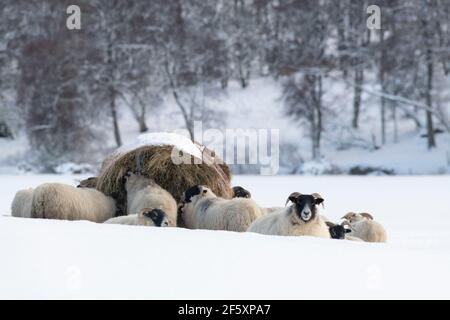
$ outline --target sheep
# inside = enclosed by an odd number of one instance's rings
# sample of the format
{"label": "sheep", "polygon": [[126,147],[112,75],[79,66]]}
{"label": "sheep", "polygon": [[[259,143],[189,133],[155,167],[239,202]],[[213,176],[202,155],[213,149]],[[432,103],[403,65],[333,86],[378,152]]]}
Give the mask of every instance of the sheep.
{"label": "sheep", "polygon": [[29,189],[19,190],[16,194],[11,205],[11,214],[14,218],[15,217],[31,218],[31,211],[33,195],[33,190],[34,189],[30,188]]}
{"label": "sheep", "polygon": [[332,239],[343,239],[351,241],[363,242],[364,241],[356,237],[348,235],[352,230],[351,230],[351,226],[349,226],[350,228],[345,228],[345,224],[335,224],[329,221],[325,221],[325,222],[329,229],[330,235]]}
{"label": "sheep", "polygon": [[240,232],[245,232],[251,223],[262,216],[261,208],[252,200],[244,198],[236,198],[229,200],[218,197],[206,186],[197,185],[188,189],[183,194],[180,209],[182,218],[186,227],[190,229],[222,230]]}
{"label": "sheep", "polygon": [[[247,190],[242,187],[238,186],[236,186],[232,188],[233,192],[233,198],[245,198],[249,199],[252,197],[250,191]],[[261,208],[263,215],[282,209],[281,207],[270,207],[268,208]]]}
{"label": "sheep", "polygon": [[56,183],[48,183],[39,186],[34,190],[31,209],[31,218],[38,218],[67,220],[86,220],[101,223],[115,216],[116,214],[115,200],[94,189],[86,188],[77,188],[72,186]]}
{"label": "sheep", "polygon": [[247,190],[239,186],[236,186],[232,188],[233,194],[233,198],[246,198],[250,199],[251,197],[251,193]]}
{"label": "sheep", "polygon": [[387,241],[387,235],[385,230],[382,225],[377,222],[373,220],[373,216],[367,213],[355,213],[351,212],[340,218],[345,220],[343,224],[347,222],[351,227],[352,233],[351,231],[350,236],[357,237],[367,242],[383,242],[383,243]]}
{"label": "sheep", "polygon": [[176,226],[177,222],[177,203],[171,194],[157,184],[153,180],[141,175],[135,174],[129,171],[125,176],[125,186],[127,193],[127,214],[134,214],[141,211],[145,208],[149,208],[160,209],[167,214],[170,226]]}
{"label": "sheep", "polygon": [[292,236],[312,236],[324,238],[331,238],[330,233],[327,226],[318,213],[318,205],[323,204],[324,200],[320,195],[316,193],[309,195],[303,195],[297,192],[293,192],[288,198],[286,205],[290,200],[293,204],[280,210],[270,213],[255,221],[251,224],[247,231],[252,232],[269,235]]}
{"label": "sheep", "polygon": [[161,227],[165,227],[169,226],[169,221],[167,216],[161,209],[156,209],[144,208],[138,214],[134,214],[112,218],[104,222],[106,224],[116,224],[131,225],[150,226]]}

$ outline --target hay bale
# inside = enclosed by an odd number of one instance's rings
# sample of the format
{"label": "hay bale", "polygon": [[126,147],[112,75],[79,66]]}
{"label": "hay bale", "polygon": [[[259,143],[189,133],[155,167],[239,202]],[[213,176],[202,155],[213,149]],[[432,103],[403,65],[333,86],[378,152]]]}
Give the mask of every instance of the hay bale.
{"label": "hay bale", "polygon": [[[173,146],[165,145],[163,146],[145,146],[127,152],[121,155],[116,154],[112,157],[106,158],[97,181],[97,189],[107,195],[111,196],[116,199],[120,211],[126,212],[126,192],[124,184],[124,174],[128,171],[137,171],[137,167],[140,163],[140,171],[142,175],[152,179],[171,194],[179,203],[182,193],[192,186],[197,185],[205,185],[212,189],[217,195],[226,198],[232,198],[232,192],[230,183],[231,179],[231,174],[227,164],[222,164],[220,159],[215,159],[213,164],[175,164],[171,157]],[[203,153],[205,158],[211,160],[214,153],[206,149]],[[194,158],[189,155],[184,155],[190,158],[190,163],[194,163]]]}

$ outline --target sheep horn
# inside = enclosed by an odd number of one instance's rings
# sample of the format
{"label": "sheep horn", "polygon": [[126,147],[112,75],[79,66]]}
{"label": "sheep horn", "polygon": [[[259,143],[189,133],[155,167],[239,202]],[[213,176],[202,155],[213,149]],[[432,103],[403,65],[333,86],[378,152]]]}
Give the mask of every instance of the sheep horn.
{"label": "sheep horn", "polygon": [[322,205],[322,208],[325,208],[324,204],[324,200],[322,196],[318,193],[313,193],[312,195],[316,200],[319,199],[321,200],[320,204]]}
{"label": "sheep horn", "polygon": [[352,212],[350,212],[348,213],[341,218],[342,219],[346,219],[347,221],[350,217],[351,219],[352,214],[353,215],[355,214]]}
{"label": "sheep horn", "polygon": [[320,198],[323,199],[323,197],[318,193],[313,193],[312,196],[316,199]]}
{"label": "sheep horn", "polygon": [[370,220],[374,220],[374,218],[371,214],[367,213],[361,213],[360,215]]}
{"label": "sheep horn", "polygon": [[301,196],[302,195],[298,192],[294,192],[290,194],[285,204],[286,207],[289,201],[292,201],[291,198],[297,198]]}

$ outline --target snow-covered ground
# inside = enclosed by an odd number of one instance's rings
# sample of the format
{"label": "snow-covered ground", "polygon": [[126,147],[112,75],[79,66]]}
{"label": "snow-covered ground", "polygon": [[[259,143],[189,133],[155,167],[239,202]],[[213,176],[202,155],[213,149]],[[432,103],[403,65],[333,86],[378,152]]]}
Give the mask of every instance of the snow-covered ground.
{"label": "snow-covered ground", "polygon": [[[136,298],[165,299],[215,299],[220,298],[241,299],[378,298],[450,298],[450,203],[448,199],[450,188],[450,177],[318,177],[284,176],[279,177],[235,176],[232,184],[248,188],[257,202],[264,206],[281,206],[292,191],[308,192],[320,192],[325,199],[325,215],[336,220],[348,211],[369,211],[387,228],[389,239],[388,244],[371,244],[301,237],[277,237],[227,232],[106,225],[92,223],[22,219],[0,215],[0,298]],[[16,190],[51,181],[74,183],[83,177],[73,176],[29,176],[0,176],[0,214],[9,215],[9,206]]]}

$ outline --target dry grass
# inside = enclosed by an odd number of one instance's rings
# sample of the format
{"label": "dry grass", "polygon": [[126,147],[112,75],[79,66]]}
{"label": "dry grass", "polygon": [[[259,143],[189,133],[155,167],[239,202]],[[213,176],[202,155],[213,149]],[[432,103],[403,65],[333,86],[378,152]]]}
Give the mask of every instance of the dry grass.
{"label": "dry grass", "polygon": [[[228,165],[217,163],[222,160],[217,160],[214,164],[175,164],[172,160],[171,155],[173,146],[145,146],[113,158],[107,157],[108,163],[103,165],[97,181],[97,189],[110,196],[114,197],[118,203],[119,210],[126,209],[126,193],[124,185],[124,174],[128,171],[136,172],[139,165],[141,174],[152,179],[162,187],[172,194],[178,203],[182,193],[192,186],[197,185],[205,185],[212,189],[217,195],[226,198],[232,198],[232,192],[230,184],[231,176]],[[212,151],[206,150],[203,155],[211,155]],[[189,156],[191,159],[193,163],[193,157]]]}

